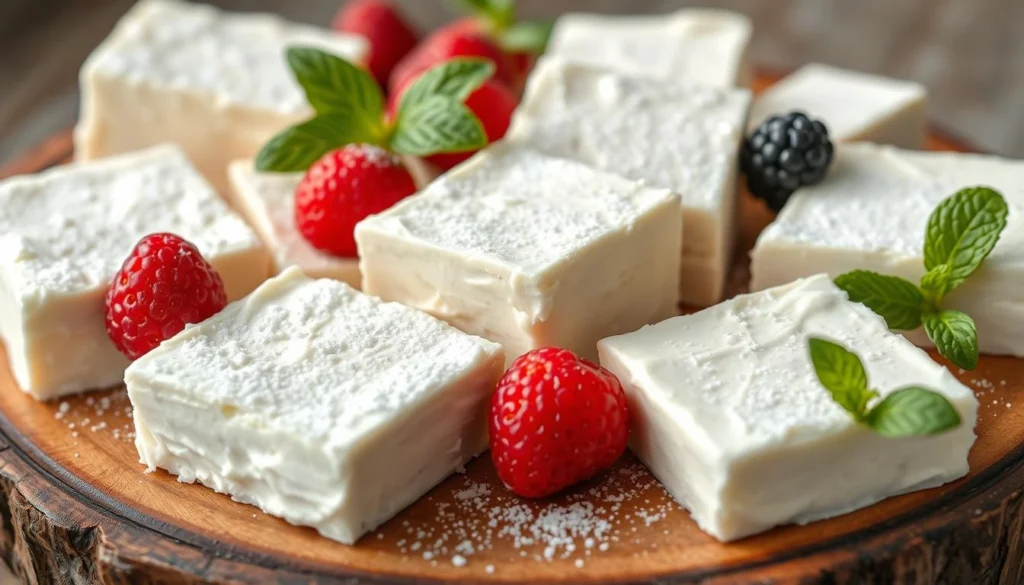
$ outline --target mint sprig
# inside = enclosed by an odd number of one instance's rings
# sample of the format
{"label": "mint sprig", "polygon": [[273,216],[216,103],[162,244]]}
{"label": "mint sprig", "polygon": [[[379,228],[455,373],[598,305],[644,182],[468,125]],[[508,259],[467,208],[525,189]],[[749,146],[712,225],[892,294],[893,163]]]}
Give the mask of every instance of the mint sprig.
{"label": "mint sprig", "polygon": [[867,374],[859,357],[840,345],[820,338],[810,338],[809,343],[810,357],[818,380],[830,393],[834,401],[851,415],[856,422],[866,426],[883,436],[895,438],[938,434],[959,426],[961,422],[959,414],[946,397],[932,390],[916,386],[910,386],[895,390],[880,401],[875,400],[880,394],[869,386]]}
{"label": "mint sprig", "polygon": [[488,60],[477,58],[456,58],[435,66],[418,78],[404,95],[395,121],[388,121],[384,114],[384,95],[371,74],[338,57],[312,47],[292,47],[287,50],[286,60],[315,113],[314,117],[280,132],[264,145],[254,161],[257,170],[268,172],[302,172],[328,152],[349,144],[362,143],[378,146],[399,154],[426,156],[439,153],[454,153],[480,149],[487,145],[488,139],[478,118],[463,102],[494,73],[494,65]]}
{"label": "mint sprig", "polygon": [[452,0],[457,10],[471,14],[480,24],[482,29],[492,37],[505,51],[528,53],[538,55],[544,52],[553,29],[553,21],[518,21],[515,0]]}
{"label": "mint sprig", "polygon": [[1001,193],[987,187],[964,188],[940,203],[929,217],[924,240],[924,263],[927,271],[918,285],[899,277],[883,275],[859,269],[835,278],[836,285],[847,292],[851,300],[863,303],[886,320],[887,325],[893,330],[912,330],[924,325],[925,331],[941,355],[962,369],[973,370],[978,364],[978,338],[974,321],[962,312],[941,309],[941,303],[947,294],[958,287],[979,268],[994,248],[1007,224],[1008,206]]}

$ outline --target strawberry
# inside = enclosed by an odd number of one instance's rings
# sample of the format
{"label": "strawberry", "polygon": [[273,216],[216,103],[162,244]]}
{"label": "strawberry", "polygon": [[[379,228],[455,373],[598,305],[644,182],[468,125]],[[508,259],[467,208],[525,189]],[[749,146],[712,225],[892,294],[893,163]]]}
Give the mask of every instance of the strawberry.
{"label": "strawberry", "polygon": [[531,351],[516,359],[500,380],[492,397],[490,416],[490,445],[493,462],[502,481],[519,496],[534,498],[545,497],[591,477],[615,462],[625,450],[628,437],[628,407],[621,384],[614,375],[603,368],[564,349],[546,348]]}
{"label": "strawberry", "polygon": [[[502,139],[509,127],[513,113],[518,105],[518,101],[512,93],[502,84],[489,80],[468,97],[465,103],[481,122],[489,142],[493,142]],[[434,165],[443,171],[450,169],[472,156],[477,151],[458,153],[442,153],[424,157],[425,160]]]}
{"label": "strawberry", "polygon": [[329,152],[310,167],[296,189],[294,204],[296,222],[301,234],[315,247],[338,256],[356,257],[357,251],[354,235],[355,225],[368,215],[384,211],[417,190],[413,179],[398,157],[376,146],[357,144]]}
{"label": "strawberry", "polygon": [[110,284],[105,297],[105,324],[109,336],[119,350],[131,360],[139,358],[182,330],[187,324],[201,322],[222,310],[228,302],[222,280],[217,272],[201,255],[194,245],[176,235],[168,233],[157,233],[145,237],[135,246]]}
{"label": "strawberry", "polygon": [[332,25],[335,30],[354,34],[364,37],[369,45],[367,66],[382,87],[386,85],[392,70],[397,63],[417,45],[418,37],[414,29],[409,25],[395,6],[387,0],[351,0],[337,14]]}
{"label": "strawberry", "polygon": [[456,57],[479,57],[491,61],[496,69],[495,78],[504,83],[512,83],[514,79],[512,68],[507,56],[494,42],[485,35],[477,31],[467,30],[467,26],[458,22],[454,26],[444,27],[437,30],[429,36],[395,66],[391,74],[389,86],[392,92],[399,91],[429,68]]}

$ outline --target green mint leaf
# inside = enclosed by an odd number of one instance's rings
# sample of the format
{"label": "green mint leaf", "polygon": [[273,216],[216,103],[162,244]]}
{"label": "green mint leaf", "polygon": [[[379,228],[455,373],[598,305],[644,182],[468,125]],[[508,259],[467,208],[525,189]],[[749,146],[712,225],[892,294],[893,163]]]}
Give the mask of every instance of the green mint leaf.
{"label": "green mint leaf", "polygon": [[851,301],[862,303],[876,313],[884,318],[889,328],[896,330],[912,330],[921,327],[925,303],[925,299],[918,287],[906,280],[898,277],[882,275],[864,270],[856,270],[839,276],[834,280],[837,286],[847,292]]}
{"label": "green mint leaf", "polygon": [[290,47],[287,51],[287,61],[298,82],[303,89],[311,106],[317,114],[342,113],[354,119],[358,118],[363,126],[375,125],[382,135],[383,125],[384,97],[379,86],[371,74],[341,58],[312,47]]}
{"label": "green mint leaf", "polygon": [[255,161],[256,170],[267,172],[293,172],[304,171],[325,154],[334,149],[347,144],[365,142],[367,129],[351,124],[351,120],[347,114],[325,114],[287,129],[273,137],[258,154]]}
{"label": "green mint leaf", "polygon": [[930,305],[929,309],[933,312],[937,311],[938,306],[945,294],[949,292],[949,288],[951,269],[948,264],[940,264],[923,275],[920,282],[920,288],[925,297],[926,301]]}
{"label": "green mint leaf", "polygon": [[943,395],[928,389],[917,387],[907,387],[898,390],[887,396],[872,408],[865,419],[865,423],[881,435],[894,438],[937,434],[959,426],[961,422],[960,416],[953,406]]}
{"label": "green mint leaf", "polygon": [[1007,222],[1008,208],[1004,197],[995,190],[984,186],[963,189],[940,203],[930,216],[927,226],[924,248],[925,268],[930,271],[945,263],[950,268],[948,280],[945,284],[945,291],[953,290],[979,267],[995,246]]}
{"label": "green mint leaf", "polygon": [[500,31],[514,22],[516,18],[516,8],[514,0],[455,0],[455,4],[458,9],[468,12],[472,15],[486,22],[488,28],[494,31]]}
{"label": "green mint leaf", "polygon": [[810,356],[819,382],[830,392],[834,401],[846,410],[858,421],[864,416],[869,401],[878,394],[868,388],[867,375],[859,358],[853,353],[839,345],[823,339],[811,338],[809,342]]}
{"label": "green mint leaf", "polygon": [[435,95],[402,110],[391,139],[391,149],[396,153],[417,156],[427,156],[438,153],[453,153],[477,150],[488,144],[488,138],[480,122],[469,108],[451,97],[440,95]]}
{"label": "green mint leaf", "polygon": [[501,33],[498,39],[501,46],[505,51],[528,53],[538,55],[544,53],[554,27],[554,21],[525,21],[516,23],[510,26]]}
{"label": "green mint leaf", "polygon": [[957,366],[965,370],[973,370],[977,367],[979,351],[977,331],[973,319],[963,312],[952,310],[945,310],[940,312],[925,314],[924,323],[925,332],[935,345],[940,354]]}
{"label": "green mint leaf", "polygon": [[491,61],[479,58],[457,58],[442,63],[431,68],[418,78],[403,94],[399,107],[399,116],[406,110],[436,96],[444,96],[461,103],[465,101],[471,93],[477,89],[494,74],[495,66]]}

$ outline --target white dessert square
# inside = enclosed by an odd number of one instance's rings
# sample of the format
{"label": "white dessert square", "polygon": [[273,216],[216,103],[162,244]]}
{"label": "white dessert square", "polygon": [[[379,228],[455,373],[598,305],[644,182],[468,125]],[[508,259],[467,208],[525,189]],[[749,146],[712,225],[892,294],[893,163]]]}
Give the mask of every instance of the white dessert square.
{"label": "white dessert square", "polygon": [[540,61],[530,78],[527,91],[513,121],[507,141],[527,144],[551,155],[565,157],[657,187],[666,188],[682,196],[684,221],[681,296],[682,302],[703,307],[720,301],[732,257],[737,194],[737,154],[742,140],[751,96],[747,90],[721,89],[674,82],[662,82],[547,58]]}
{"label": "white dessert square", "polygon": [[273,135],[313,113],[285,61],[286,48],[293,45],[314,46],[350,60],[360,60],[366,51],[363,39],[305,25],[290,23],[273,15],[225,13],[204,5],[176,0],[142,0],[126,14],[110,35],[88,59],[81,72],[82,107],[74,142],[77,159],[88,160],[167,142],[176,142],[220,193],[227,197],[228,185],[226,170],[230,160],[253,157]]}
{"label": "white dessert square", "polygon": [[865,141],[913,149],[923,148],[926,139],[927,117],[926,109],[927,89],[922,84],[832,67],[820,64],[808,64],[772,86],[757,97],[751,111],[750,126],[751,130],[773,115],[784,114],[797,110],[824,121],[834,141]]}
{"label": "white dessert square", "polygon": [[184,482],[198,482],[295,524],[314,527],[324,536],[349,545],[394,515],[487,448],[488,402],[503,365],[501,346],[463,333],[419,311],[366,296],[338,281],[307,279],[298,268],[291,268],[208,320],[190,327],[130,365],[125,375],[136,431],[136,446],[147,469],[164,468]]}
{"label": "white dessert square", "polygon": [[606,336],[627,331],[676,314],[682,224],[679,196],[571,161],[548,156],[530,149],[498,142],[433,182],[423,191],[356,225],[364,292],[421,309],[466,331],[503,344],[509,362],[530,349],[546,346],[564,347],[586,357],[596,358],[596,341]]}
{"label": "white dessert square", "polygon": [[[936,486],[963,476],[968,470],[967,454],[973,442],[977,403],[973,393],[921,350],[887,329],[883,320],[861,304],[853,303],[826,276],[821,275],[755,294],[740,296],[695,314],[679,317],[598,343],[602,365],[620,377],[630,402],[633,427],[631,448],[682,505],[688,508],[702,529],[720,540],[731,541],[786,523],[803,523],[852,511],[897,494]],[[954,405],[962,420],[960,427],[938,435],[896,439],[886,438],[859,424],[834,401],[816,377],[808,349],[808,337],[821,337],[840,343],[862,359],[872,388],[884,396],[907,385],[920,385],[941,393]]]}
{"label": "white dessert square", "polygon": [[[929,215],[940,202],[966,186],[988,185],[1002,192],[1009,206],[1008,224],[995,249],[976,273],[944,299],[943,306],[964,311],[976,321],[981,353],[1024,357],[1024,232],[1024,161],[968,154],[908,151],[865,143],[841,144],[827,179],[818,185],[795,192],[775,221],[763,231],[752,253],[752,291],[767,288],[812,274],[827,273],[834,277],[857,268],[899,276],[918,282],[925,271],[923,261],[924,232]],[[926,346],[931,344],[922,332],[909,333],[910,340]]]}
{"label": "white dessert square", "polygon": [[255,233],[223,202],[177,148],[166,145],[97,162],[72,164],[36,175],[15,177],[0,182],[0,329],[13,374],[23,390],[42,400],[80,391],[118,385],[128,362],[107,336],[104,321],[104,299],[108,285],[139,239],[154,232],[173,232],[192,242],[220,274],[231,300],[246,295],[268,276],[269,260]]}
{"label": "white dessert square", "polygon": [[304,173],[262,173],[255,170],[250,160],[234,161],[230,166],[229,173],[235,206],[260,236],[273,259],[275,275],[291,266],[299,266],[307,276],[314,278],[330,278],[344,282],[355,288],[359,288],[361,283],[358,258],[339,257],[318,249],[309,243],[298,230],[295,220],[294,195],[296,188]]}
{"label": "white dessert square", "polygon": [[749,53],[752,25],[749,19],[740,13],[722,10],[687,8],[669,14],[634,16],[620,16],[580,13],[565,14],[557,19],[546,53],[571,61],[605,68],[629,74],[665,80],[678,80],[719,87],[749,86],[751,79]]}

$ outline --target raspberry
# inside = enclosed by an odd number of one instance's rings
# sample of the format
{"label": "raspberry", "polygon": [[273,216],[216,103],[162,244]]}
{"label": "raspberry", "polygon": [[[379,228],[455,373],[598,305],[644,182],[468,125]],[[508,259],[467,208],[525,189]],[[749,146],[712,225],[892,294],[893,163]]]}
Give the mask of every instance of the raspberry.
{"label": "raspberry", "polygon": [[628,407],[620,382],[607,370],[564,349],[545,348],[532,351],[516,359],[499,382],[492,399],[490,415],[490,445],[493,462],[502,481],[516,494],[532,498],[545,497],[591,477],[614,463],[624,452],[628,437]]}
{"label": "raspberry", "polygon": [[794,112],[784,116],[772,116],[759,126],[744,142],[741,154],[741,167],[747,178],[747,185],[753,195],[765,201],[769,208],[776,212],[780,211],[794,191],[801,187],[813,185],[823,180],[833,157],[833,148],[826,126],[820,121],[812,120],[802,113]]}
{"label": "raspberry", "polygon": [[310,167],[295,191],[295,219],[300,232],[314,247],[338,256],[357,257],[357,249],[354,237],[355,225],[369,215],[384,211],[417,190],[413,179],[398,157],[378,147],[356,143],[328,153]]}
{"label": "raspberry", "polygon": [[417,34],[392,3],[384,0],[352,0],[341,9],[336,16],[333,25],[334,30],[360,35],[365,38],[369,46],[367,66],[382,87],[385,87],[395,65],[417,45]]}
{"label": "raspberry", "polygon": [[186,324],[201,322],[222,310],[228,302],[222,280],[217,272],[201,255],[194,245],[176,235],[168,233],[157,233],[142,238],[132,251],[108,288],[105,300],[105,324],[109,336],[119,350],[131,360],[139,358],[182,330]]}

